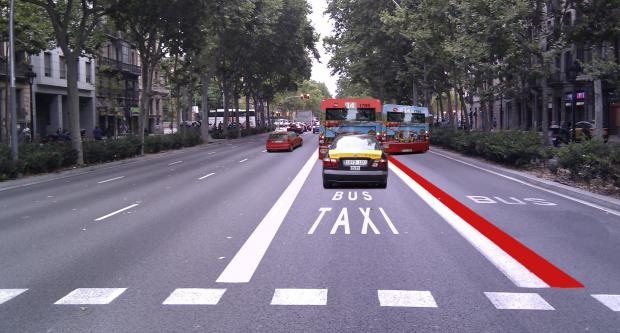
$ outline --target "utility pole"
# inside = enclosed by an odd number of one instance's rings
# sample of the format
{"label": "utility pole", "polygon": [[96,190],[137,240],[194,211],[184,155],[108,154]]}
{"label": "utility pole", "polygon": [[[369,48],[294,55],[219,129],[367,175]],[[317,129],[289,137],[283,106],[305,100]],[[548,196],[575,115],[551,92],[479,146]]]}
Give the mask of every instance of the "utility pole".
{"label": "utility pole", "polygon": [[15,80],[15,67],[14,30],[14,0],[10,0],[9,10],[10,8],[9,21],[9,78],[9,98],[10,124],[10,138],[12,162],[18,162],[18,148],[17,125],[16,95]]}

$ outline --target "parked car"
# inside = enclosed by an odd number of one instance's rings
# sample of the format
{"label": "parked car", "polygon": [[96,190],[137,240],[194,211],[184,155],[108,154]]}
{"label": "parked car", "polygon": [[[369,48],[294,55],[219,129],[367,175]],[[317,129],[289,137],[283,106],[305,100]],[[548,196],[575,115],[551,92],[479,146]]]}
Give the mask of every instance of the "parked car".
{"label": "parked car", "polygon": [[266,149],[268,152],[277,151],[293,151],[295,148],[303,145],[303,139],[296,132],[290,132],[278,131],[270,134],[267,140],[266,145]]}
{"label": "parked car", "polygon": [[381,188],[387,187],[388,167],[388,160],[380,142],[373,136],[365,134],[352,134],[337,137],[329,147],[328,151],[323,158],[323,170],[322,175],[324,188],[328,188],[337,183],[365,183],[376,184]]}

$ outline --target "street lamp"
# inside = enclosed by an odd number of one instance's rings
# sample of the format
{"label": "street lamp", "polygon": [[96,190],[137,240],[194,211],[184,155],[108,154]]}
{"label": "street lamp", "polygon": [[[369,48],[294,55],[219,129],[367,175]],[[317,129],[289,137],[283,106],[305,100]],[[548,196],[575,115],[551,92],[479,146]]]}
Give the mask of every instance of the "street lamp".
{"label": "street lamp", "polygon": [[26,76],[28,80],[30,91],[30,113],[31,123],[29,127],[32,129],[31,137],[32,137],[33,141],[37,132],[36,125],[36,114],[34,113],[33,100],[33,84],[36,77],[36,73],[32,71],[32,66],[30,66],[29,70],[26,74]]}

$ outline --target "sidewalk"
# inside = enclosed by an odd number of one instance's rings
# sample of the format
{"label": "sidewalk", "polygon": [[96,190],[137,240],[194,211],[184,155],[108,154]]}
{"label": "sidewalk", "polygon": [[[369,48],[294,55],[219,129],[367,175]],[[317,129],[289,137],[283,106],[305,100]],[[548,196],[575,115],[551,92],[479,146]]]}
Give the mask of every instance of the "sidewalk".
{"label": "sidewalk", "polygon": [[429,152],[449,157],[460,162],[491,173],[494,173],[503,177],[514,180],[518,182],[523,182],[547,190],[556,192],[560,194],[581,200],[590,202],[609,209],[620,211],[620,200],[612,197],[599,194],[538,177],[528,172],[510,169],[488,161],[483,161],[454,152],[433,146]]}

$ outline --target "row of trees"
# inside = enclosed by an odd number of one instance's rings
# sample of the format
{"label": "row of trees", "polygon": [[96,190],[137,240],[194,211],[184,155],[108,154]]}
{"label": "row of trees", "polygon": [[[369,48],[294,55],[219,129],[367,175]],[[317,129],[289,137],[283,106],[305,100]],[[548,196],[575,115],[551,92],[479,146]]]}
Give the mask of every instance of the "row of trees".
{"label": "row of trees", "polygon": [[[603,81],[610,85],[620,87],[620,71],[617,40],[620,36],[620,1],[552,0],[412,0],[375,1],[331,0],[327,11],[335,24],[335,35],[324,41],[333,55],[330,64],[336,74],[340,74],[339,94],[372,95],[384,100],[429,105],[435,96],[447,95],[448,110],[452,110],[453,97],[464,107],[470,104],[474,95],[479,97],[483,115],[483,128],[491,129],[493,103],[503,97],[515,100],[520,106],[520,117],[528,104],[535,113],[548,104],[550,91],[549,83],[551,75],[559,70],[562,52],[574,44],[592,50],[592,62],[579,64],[583,74],[590,75],[595,83]],[[548,112],[542,112],[542,128],[545,132],[549,125]],[[533,96],[542,96],[542,102],[538,104]],[[602,126],[602,117],[597,125]]]}
{"label": "row of trees", "polygon": [[[165,57],[173,57],[173,61],[166,60],[164,66],[170,74],[178,94],[185,86],[194,84],[202,89],[202,110],[209,110],[209,92],[215,83],[222,90],[226,115],[232,103],[237,104],[241,96],[245,96],[248,109],[251,98],[255,105],[267,105],[267,115],[263,111],[258,119],[262,125],[268,122],[269,105],[279,92],[296,89],[298,83],[311,76],[311,57],[319,58],[315,46],[318,39],[308,19],[310,8],[306,0],[170,0],[166,1],[136,0],[26,0],[18,2],[17,15],[29,17],[18,28],[18,49],[33,53],[55,45],[61,48],[67,63],[68,100],[67,105],[70,121],[70,131],[74,134],[73,147],[78,153],[78,164],[83,164],[82,145],[80,138],[79,100],[77,81],[77,59],[81,56],[94,56],[103,37],[103,26],[114,26],[136,44],[139,52],[142,73],[141,110],[139,125],[140,142],[144,148],[144,131],[153,94],[153,74],[161,67]],[[2,0],[2,7],[5,13],[7,0]]]}

